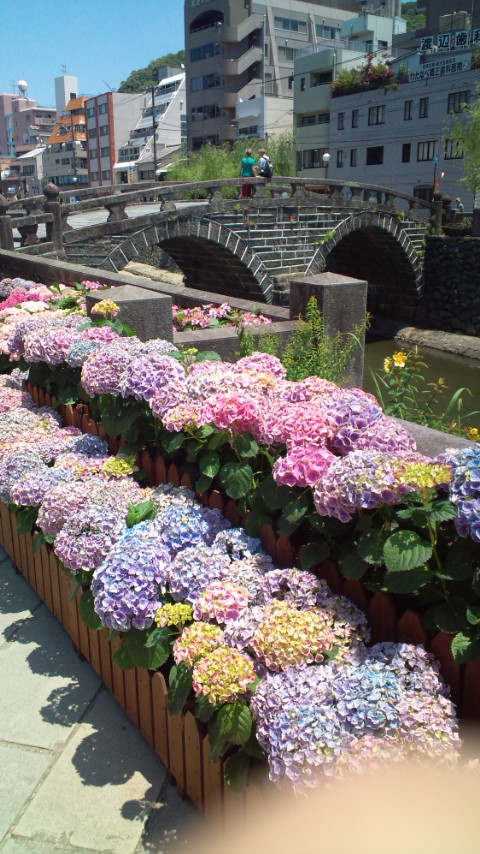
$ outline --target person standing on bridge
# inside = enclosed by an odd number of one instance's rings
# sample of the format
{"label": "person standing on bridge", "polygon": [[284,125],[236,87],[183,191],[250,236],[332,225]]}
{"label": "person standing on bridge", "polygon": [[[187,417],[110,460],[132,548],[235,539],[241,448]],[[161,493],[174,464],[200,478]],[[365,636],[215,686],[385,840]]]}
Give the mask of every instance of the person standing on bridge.
{"label": "person standing on bridge", "polygon": [[[245,152],[245,156],[242,158],[240,166],[240,177],[255,177],[257,174],[254,158],[252,156],[252,150],[248,147]],[[241,198],[247,198],[251,196],[252,185],[246,183],[242,184],[241,193]]]}

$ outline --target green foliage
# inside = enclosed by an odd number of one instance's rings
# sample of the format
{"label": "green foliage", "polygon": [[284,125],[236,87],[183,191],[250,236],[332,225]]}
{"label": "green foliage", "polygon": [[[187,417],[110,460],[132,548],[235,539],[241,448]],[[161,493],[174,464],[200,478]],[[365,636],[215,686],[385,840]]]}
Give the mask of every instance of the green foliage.
{"label": "green foliage", "polygon": [[243,157],[247,146],[252,147],[254,159],[258,159],[258,149],[263,146],[268,148],[268,153],[274,165],[276,176],[295,176],[294,155],[294,142],[292,133],[287,132],[277,137],[268,138],[268,141],[243,139],[237,140],[233,147],[228,145],[218,146],[208,143],[196,152],[189,152],[188,157],[183,156],[174,162],[169,170],[169,180],[191,182],[208,181],[219,179],[237,178],[239,174],[240,162]]}
{"label": "green foliage", "polygon": [[146,67],[132,71],[126,80],[122,81],[118,90],[120,93],[142,93],[148,88],[159,84],[155,74],[156,70],[163,66],[169,66],[175,68],[180,68],[185,61],[185,51],[181,50],[176,53],[171,53],[157,59],[151,61]]}
{"label": "green foliage", "polygon": [[339,332],[332,336],[328,335],[316,300],[314,296],[307,302],[306,318],[294,332],[281,358],[282,362],[286,369],[288,380],[298,381],[312,375],[316,375],[341,385],[345,382],[347,369],[357,349],[361,345],[367,324],[366,320],[357,325],[352,333],[345,335]]}
{"label": "green foliage", "polygon": [[448,117],[444,132],[444,138],[452,138],[457,145],[459,153],[463,151],[463,169],[464,177],[460,179],[461,183],[474,194],[480,189],[480,84],[476,83],[470,102],[462,105],[462,114]]}
{"label": "green foliage", "polygon": [[354,68],[341,68],[337,76],[331,85],[334,90],[337,89],[354,87],[360,85],[363,79],[360,69],[356,67]]}
{"label": "green foliage", "polygon": [[407,30],[413,30],[426,27],[426,17],[424,13],[418,11],[418,2],[402,2],[401,12],[402,18],[407,21]]}
{"label": "green foliage", "polygon": [[414,422],[432,428],[477,440],[479,434],[477,428],[463,426],[465,421],[480,413],[465,411],[464,396],[472,393],[465,387],[459,388],[449,398],[447,385],[441,376],[436,382],[426,383],[424,373],[427,365],[416,349],[408,352],[400,351],[385,359],[382,372],[374,372],[369,365],[369,370],[373,380],[376,395],[385,413],[390,416]]}

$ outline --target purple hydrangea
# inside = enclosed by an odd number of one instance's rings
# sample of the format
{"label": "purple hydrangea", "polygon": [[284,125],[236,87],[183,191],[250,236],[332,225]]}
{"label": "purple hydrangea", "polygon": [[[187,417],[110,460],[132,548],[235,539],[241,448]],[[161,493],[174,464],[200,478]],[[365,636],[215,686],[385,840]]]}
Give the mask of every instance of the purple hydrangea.
{"label": "purple hydrangea", "polygon": [[123,375],[119,383],[120,392],[123,397],[133,396],[137,400],[145,399],[149,403],[154,397],[157,390],[168,384],[175,386],[183,383],[185,379],[185,371],[181,362],[169,355],[159,355],[154,353],[140,356],[134,359],[127,370]]}
{"label": "purple hydrangea", "polygon": [[22,478],[30,477],[37,473],[43,473],[46,467],[39,454],[34,450],[25,450],[21,454],[14,452],[5,454],[1,459],[0,474],[0,499],[5,503],[9,503],[12,501],[11,492],[12,488],[16,482]]}
{"label": "purple hydrangea", "polygon": [[69,483],[61,482],[45,494],[37,519],[37,524],[46,535],[56,537],[68,519],[73,516],[93,498],[96,490],[101,484],[91,480],[84,482],[77,482],[74,487]]}
{"label": "purple hydrangea", "polygon": [[114,544],[93,574],[92,587],[95,609],[106,627],[125,632],[132,627],[142,630],[151,627],[156,612],[162,602],[159,591],[166,589],[170,562],[170,556],[152,522],[146,521],[138,524],[124,532],[118,541]]}
{"label": "purple hydrangea", "polygon": [[65,361],[70,367],[75,368],[82,367],[88,356],[103,346],[102,341],[92,340],[86,340],[80,339],[71,344],[66,353],[65,357]]}

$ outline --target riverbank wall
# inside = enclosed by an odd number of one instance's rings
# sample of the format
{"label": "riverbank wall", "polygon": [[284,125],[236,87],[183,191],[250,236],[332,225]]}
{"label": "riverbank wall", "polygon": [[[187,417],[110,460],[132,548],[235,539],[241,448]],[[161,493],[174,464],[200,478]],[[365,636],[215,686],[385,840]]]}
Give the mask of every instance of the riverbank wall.
{"label": "riverbank wall", "polygon": [[[468,236],[445,236],[430,236],[426,238],[424,272],[424,295],[415,315],[414,322],[416,327],[452,333],[459,336],[472,336],[480,337],[480,238]],[[427,346],[437,347],[437,344],[422,342]],[[461,352],[456,349],[449,352]],[[442,345],[437,349],[445,349]]]}

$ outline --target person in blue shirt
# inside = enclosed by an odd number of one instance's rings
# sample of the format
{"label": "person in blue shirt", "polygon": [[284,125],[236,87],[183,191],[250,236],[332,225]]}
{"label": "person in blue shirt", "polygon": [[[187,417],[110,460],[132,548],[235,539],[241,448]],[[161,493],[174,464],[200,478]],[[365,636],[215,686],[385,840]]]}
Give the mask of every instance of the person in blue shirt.
{"label": "person in blue shirt", "polygon": [[[252,156],[252,150],[248,147],[245,152],[245,156],[242,158],[240,166],[240,177],[253,177],[257,175],[257,171],[254,158]],[[242,184],[241,193],[241,198],[246,198],[250,197],[252,188],[251,184]]]}

